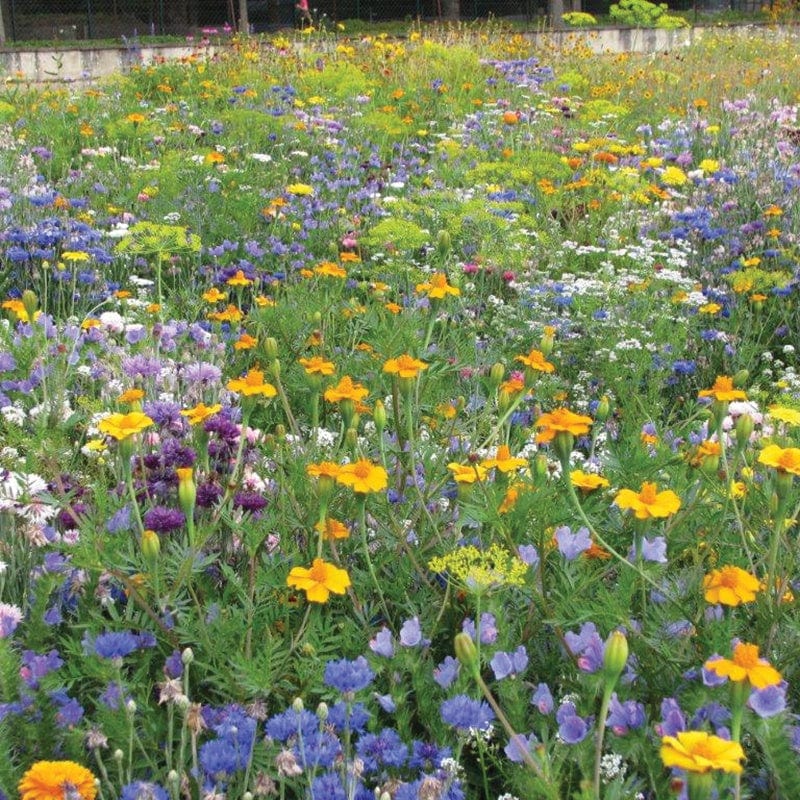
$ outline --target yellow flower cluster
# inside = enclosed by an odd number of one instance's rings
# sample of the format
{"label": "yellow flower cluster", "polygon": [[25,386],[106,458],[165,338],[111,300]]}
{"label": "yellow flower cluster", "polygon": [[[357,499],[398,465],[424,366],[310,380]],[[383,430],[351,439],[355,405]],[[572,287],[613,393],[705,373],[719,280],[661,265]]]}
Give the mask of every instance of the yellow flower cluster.
{"label": "yellow flower cluster", "polygon": [[524,576],[528,567],[523,561],[499,545],[495,543],[483,551],[472,545],[465,546],[430,561],[428,565],[431,570],[438,573],[448,573],[453,580],[469,588],[480,591],[505,586],[524,586]]}

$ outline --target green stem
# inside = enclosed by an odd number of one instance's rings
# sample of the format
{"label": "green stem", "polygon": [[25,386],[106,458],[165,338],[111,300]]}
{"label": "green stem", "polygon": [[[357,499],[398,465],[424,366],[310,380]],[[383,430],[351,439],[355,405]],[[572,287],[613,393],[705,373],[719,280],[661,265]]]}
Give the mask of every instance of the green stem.
{"label": "green stem", "polygon": [[596,735],[594,768],[593,777],[593,796],[596,800],[600,800],[600,790],[601,766],[603,746],[607,715],[614,684],[609,685],[607,684],[604,689],[598,718]]}
{"label": "green stem", "polygon": [[359,510],[359,524],[364,552],[365,558],[372,581],[379,598],[379,602],[387,624],[389,624],[391,618],[381,586],[371,558],[367,536],[366,513],[366,495],[358,494]]}

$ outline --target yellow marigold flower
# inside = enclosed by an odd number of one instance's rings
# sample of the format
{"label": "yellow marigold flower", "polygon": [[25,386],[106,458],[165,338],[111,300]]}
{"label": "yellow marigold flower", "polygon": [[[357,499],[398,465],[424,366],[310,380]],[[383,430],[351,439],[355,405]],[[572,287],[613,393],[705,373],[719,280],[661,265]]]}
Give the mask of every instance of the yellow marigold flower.
{"label": "yellow marigold flower", "polygon": [[716,314],[721,311],[722,307],[719,303],[711,302],[703,305],[699,307],[698,312],[703,314],[707,314],[711,315]]}
{"label": "yellow marigold flower", "polygon": [[528,465],[527,459],[519,457],[512,457],[508,445],[499,445],[493,458],[482,460],[481,464],[486,470],[495,469],[504,474],[512,472]]}
{"label": "yellow marigold flower", "polygon": [[357,403],[363,400],[369,393],[368,389],[348,376],[344,376],[335,387],[331,387],[326,390],[324,394],[325,400],[329,402],[340,402],[344,400],[350,400]]}
{"label": "yellow marigold flower", "polygon": [[250,369],[247,374],[240,378],[230,380],[227,384],[227,388],[231,391],[242,395],[248,397],[260,395],[269,398],[273,397],[277,395],[277,390],[272,384],[264,382],[264,372],[257,369]]}
{"label": "yellow marigold flower", "polygon": [[350,487],[355,492],[359,494],[383,491],[388,485],[388,474],[382,466],[374,464],[367,459],[360,459],[357,461],[341,466],[336,479],[340,484]]}
{"label": "yellow marigold flower", "polygon": [[205,155],[203,160],[205,164],[221,164],[225,162],[225,156],[221,153],[217,151],[212,151]]}
{"label": "yellow marigold flower", "polygon": [[710,440],[703,440],[694,450],[689,459],[690,466],[699,467],[708,459],[719,459],[722,451],[721,445],[718,441]]}
{"label": "yellow marigold flower", "polygon": [[322,522],[315,524],[315,529],[321,533],[324,539],[342,539],[350,537],[350,529],[342,522],[336,519],[328,517]]}
{"label": "yellow marigold flower", "polygon": [[246,350],[254,348],[258,344],[258,340],[245,332],[243,332],[233,346],[235,350]]}
{"label": "yellow marigold flower", "polygon": [[547,443],[552,441],[559,432],[567,433],[577,436],[587,434],[593,422],[592,417],[576,414],[565,408],[559,408],[551,412],[542,414],[536,421],[535,426],[539,431],[536,435],[536,443]]}
{"label": "yellow marigold flower", "polygon": [[396,358],[387,360],[383,367],[383,372],[389,374],[396,375],[400,378],[411,379],[416,378],[420,372],[428,368],[428,364],[407,354],[403,354]]}
{"label": "yellow marigold flower", "polygon": [[60,258],[65,261],[76,262],[85,262],[90,260],[90,255],[83,251],[63,251]]}
{"label": "yellow marigold flower", "polygon": [[771,405],[768,409],[769,416],[777,420],[792,426],[800,425],[800,410],[788,407],[776,405]]}
{"label": "yellow marigold flower", "polygon": [[316,274],[321,276],[339,278],[347,278],[347,271],[341,266],[332,262],[324,261],[315,267],[313,271]]}
{"label": "yellow marigold flower", "polygon": [[719,171],[720,167],[719,161],[712,159],[704,159],[699,163],[699,167],[704,173],[711,174],[715,173]]}
{"label": "yellow marigold flower", "polygon": [[442,299],[448,295],[460,296],[460,289],[449,284],[445,273],[436,273],[431,276],[430,281],[416,284],[415,289],[417,293],[425,294],[431,299]]}
{"label": "yellow marigold flower", "polygon": [[498,508],[498,515],[506,514],[514,508],[520,495],[520,489],[518,485],[510,485],[507,489],[503,498]]}
{"label": "yellow marigold flower", "polygon": [[203,293],[202,296],[203,300],[209,303],[215,303],[226,299],[227,294],[222,292],[214,286],[212,288]]}
{"label": "yellow marigold flower", "polygon": [[510,378],[502,382],[498,388],[498,392],[504,392],[507,394],[512,396],[525,389],[524,381],[521,377],[512,375]]}
{"label": "yellow marigold flower", "polygon": [[[11,299],[3,302],[0,306],[0,308],[7,309],[16,315],[19,321],[27,323],[31,321],[31,319],[22,300],[16,299]],[[37,319],[42,312],[37,310],[34,314],[34,319]]]}
{"label": "yellow marigold flower", "polygon": [[570,472],[570,480],[575,487],[586,493],[593,491],[599,488],[606,488],[610,485],[608,480],[599,474],[591,473],[586,473],[578,469]]}
{"label": "yellow marigold flower", "polygon": [[453,474],[454,481],[459,484],[470,484],[484,480],[488,471],[486,467],[480,464],[460,464],[456,462],[451,462],[447,467]]}
{"label": "yellow marigold flower", "polygon": [[334,462],[323,461],[319,463],[314,463],[306,465],[306,472],[310,477],[319,478],[325,478],[336,479],[342,469],[341,465]]}
{"label": "yellow marigold flower", "polygon": [[127,121],[135,125],[141,124],[145,121],[146,117],[142,114],[138,112],[134,112],[127,115],[126,118]]}
{"label": "yellow marigold flower", "polygon": [[131,436],[139,433],[148,427],[154,424],[154,420],[142,412],[131,412],[126,414],[118,413],[111,414],[100,421],[98,425],[99,430],[103,433],[111,436],[118,441],[125,440]]}
{"label": "yellow marigold flower", "polygon": [[704,596],[707,602],[735,607],[743,603],[752,602],[761,588],[759,580],[741,568],[731,565],[726,565],[707,574],[703,580]]}
{"label": "yellow marigold flower", "polygon": [[305,591],[308,602],[326,603],[331,593],[344,594],[347,588],[352,585],[347,571],[316,557],[310,568],[294,567],[287,577],[287,586]]}
{"label": "yellow marigold flower", "polygon": [[666,518],[677,512],[681,504],[680,498],[671,490],[657,491],[656,483],[644,482],[639,492],[629,489],[621,489],[613,501],[621,510],[633,510],[637,519]]}
{"label": "yellow marigold flower", "polygon": [[535,371],[539,371],[547,373],[552,373],[555,369],[554,365],[546,360],[544,355],[540,350],[532,349],[528,355],[515,356],[515,361],[520,362],[530,369]]}
{"label": "yellow marigold flower", "polygon": [[254,282],[246,277],[242,269],[240,269],[232,276],[226,280],[226,284],[230,286],[248,286]]}
{"label": "yellow marigold flower", "polygon": [[676,187],[685,185],[688,181],[688,177],[684,171],[678,167],[671,165],[666,167],[661,175],[661,182],[668,186],[672,186]]}
{"label": "yellow marigold flower", "polygon": [[800,475],[800,448],[782,448],[778,445],[772,444],[764,448],[758,456],[758,462],[770,467],[774,468],[779,472]]}
{"label": "yellow marigold flower", "polygon": [[314,190],[312,186],[302,183],[295,183],[287,186],[285,191],[289,194],[300,196],[310,196],[314,194]]}
{"label": "yellow marigold flower", "polygon": [[180,411],[181,415],[187,418],[187,421],[193,426],[202,422],[218,413],[222,410],[222,406],[218,404],[207,406],[202,402],[193,408]]}
{"label": "yellow marigold flower", "polygon": [[717,401],[724,402],[747,399],[746,394],[743,390],[737,389],[733,387],[733,379],[728,376],[717,376],[714,385],[709,389],[701,390],[698,395],[700,398],[709,397]]}
{"label": "yellow marigold flower", "polygon": [[220,322],[239,322],[243,317],[242,311],[233,304],[229,304],[224,311],[212,312],[207,315],[209,320]]}
{"label": "yellow marigold flower", "polygon": [[298,361],[304,368],[307,375],[314,375],[329,376],[334,374],[335,368],[334,364],[319,356],[314,356],[310,358],[300,358]]}
{"label": "yellow marigold flower", "polygon": [[427,566],[435,573],[447,573],[450,578],[470,589],[481,591],[504,586],[522,586],[528,567],[519,557],[511,553],[495,542],[483,551],[471,544],[431,560]]}
{"label": "yellow marigold flower", "polygon": [[741,762],[745,756],[740,743],[721,738],[703,731],[681,731],[674,736],[662,736],[660,752],[662,761],[666,767],[682,769],[690,773],[702,774],[715,770],[738,774],[742,772]]}
{"label": "yellow marigold flower", "polygon": [[727,659],[720,657],[710,659],[705,662],[704,667],[721,677],[726,677],[735,682],[748,681],[754,688],[761,689],[779,684],[782,679],[781,674],[764,659],[759,657],[759,649],[757,645],[740,642],[735,645],[732,659]]}
{"label": "yellow marigold flower", "polygon": [[25,772],[17,787],[20,794],[20,800],[62,800],[67,797],[83,800],[94,800],[97,794],[94,774],[85,767],[72,761],[37,761]]}

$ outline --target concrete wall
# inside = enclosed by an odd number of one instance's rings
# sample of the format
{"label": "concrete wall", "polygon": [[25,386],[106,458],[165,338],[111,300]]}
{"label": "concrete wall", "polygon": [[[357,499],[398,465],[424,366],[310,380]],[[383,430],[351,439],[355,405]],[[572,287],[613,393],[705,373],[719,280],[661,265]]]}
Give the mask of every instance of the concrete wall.
{"label": "concrete wall", "polygon": [[[194,55],[209,57],[215,53],[215,46],[209,45],[201,48],[171,45],[138,48],[110,47],[76,50],[42,48],[24,51],[0,49],[0,79],[34,83],[81,81],[89,81],[128,70],[134,65],[146,65],[162,60],[184,59]],[[541,48],[572,48],[587,45],[594,53],[639,52],[664,52],[687,46],[705,36],[718,32],[721,28],[697,26],[690,28],[670,30],[620,28],[534,32],[527,34]],[[795,26],[744,25],[727,27],[723,30],[733,35],[748,38],[763,38],[765,43],[780,38],[800,39],[800,29]]]}

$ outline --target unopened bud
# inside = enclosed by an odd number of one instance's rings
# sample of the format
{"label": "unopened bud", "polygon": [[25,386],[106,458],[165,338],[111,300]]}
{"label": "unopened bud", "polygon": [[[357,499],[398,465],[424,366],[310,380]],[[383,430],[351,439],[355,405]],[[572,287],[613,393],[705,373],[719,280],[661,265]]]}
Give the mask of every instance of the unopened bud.
{"label": "unopened bud", "polygon": [[595,413],[595,417],[598,421],[603,422],[607,419],[610,413],[610,402],[608,397],[605,394],[598,403]]}
{"label": "unopened bud", "polygon": [[743,449],[748,443],[754,429],[754,419],[750,414],[744,413],[737,418],[735,426],[735,431],[737,447]]}
{"label": "unopened bud", "polygon": [[194,656],[192,648],[186,647],[182,652],[181,656],[181,660],[184,666],[191,664],[194,660]]}
{"label": "unopened bud", "polygon": [[160,554],[160,539],[157,533],[152,530],[146,530],[142,532],[141,543],[141,547],[144,557],[149,561],[156,561]]}
{"label": "unopened bud", "polygon": [[479,672],[478,654],[476,646],[473,640],[469,634],[465,632],[459,632],[454,639],[454,651],[456,656],[460,663],[464,665],[473,674]]}
{"label": "unopened bud", "polygon": [[266,356],[269,361],[275,361],[278,357],[278,345],[277,340],[273,337],[267,337],[264,342],[264,351]]}
{"label": "unopened bud", "polygon": [[749,380],[750,372],[746,369],[741,369],[733,376],[732,381],[733,387],[741,389],[742,387],[746,386]]}
{"label": "unopened bud", "polygon": [[292,707],[295,712],[299,713],[304,710],[304,703],[301,697],[296,697],[292,703]]}
{"label": "unopened bud", "polygon": [[387,415],[384,403],[380,400],[376,400],[373,411],[373,421],[379,435],[382,434],[387,422]]}
{"label": "unopened bud", "polygon": [[549,356],[553,349],[554,344],[555,330],[552,326],[545,326],[539,345],[540,352],[546,357]]}
{"label": "unopened bud", "polygon": [[628,658],[629,650],[627,639],[621,631],[613,631],[608,638],[604,646],[603,663],[603,670],[607,680],[615,683],[618,678],[624,669]]}
{"label": "unopened bud", "polygon": [[36,294],[31,289],[23,291],[21,299],[29,321],[33,323],[38,307],[38,299]]}
{"label": "unopened bud", "polygon": [[489,377],[490,385],[494,390],[501,382],[505,374],[505,366],[501,363],[497,362],[490,368]]}
{"label": "unopened bud", "polygon": [[450,251],[452,243],[451,240],[451,236],[448,230],[443,229],[438,232],[437,239],[437,250],[441,255],[445,255]]}
{"label": "unopened bud", "polygon": [[275,425],[274,435],[275,433],[275,438],[279,441],[285,440],[287,434],[287,430],[285,424],[279,423]]}
{"label": "unopened bud", "polygon": [[317,707],[316,716],[323,722],[328,719],[329,711],[328,705],[324,702],[320,702]]}
{"label": "unopened bud", "polygon": [[189,467],[175,469],[179,480],[178,491],[178,499],[180,507],[189,520],[193,517],[196,500],[197,491],[193,475],[193,469]]}

